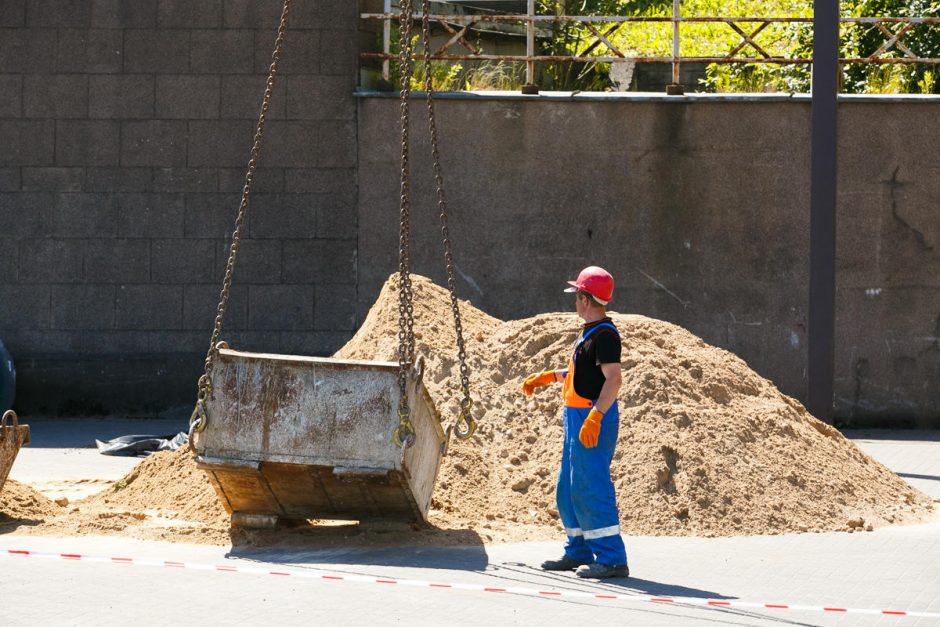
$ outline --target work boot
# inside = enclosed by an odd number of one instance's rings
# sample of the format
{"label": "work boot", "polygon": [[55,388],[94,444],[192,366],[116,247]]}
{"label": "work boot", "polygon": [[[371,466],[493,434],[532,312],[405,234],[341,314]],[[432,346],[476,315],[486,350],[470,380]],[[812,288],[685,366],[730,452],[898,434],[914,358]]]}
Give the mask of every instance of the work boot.
{"label": "work boot", "polygon": [[541,569],[549,571],[559,571],[574,570],[580,566],[584,566],[592,563],[588,561],[581,561],[573,559],[566,555],[564,555],[560,558],[555,560],[546,560],[541,565]]}
{"label": "work boot", "polygon": [[576,572],[577,577],[594,579],[617,578],[625,578],[629,577],[629,569],[627,565],[616,566],[596,563],[580,566]]}

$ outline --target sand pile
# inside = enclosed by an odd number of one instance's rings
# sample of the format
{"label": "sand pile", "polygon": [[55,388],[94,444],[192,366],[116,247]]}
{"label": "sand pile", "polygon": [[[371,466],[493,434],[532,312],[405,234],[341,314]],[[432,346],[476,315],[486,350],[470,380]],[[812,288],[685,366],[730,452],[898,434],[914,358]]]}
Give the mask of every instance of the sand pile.
{"label": "sand pile", "polygon": [[0,532],[7,526],[15,527],[19,533],[42,535],[66,535],[119,534],[138,538],[218,544],[226,544],[230,541],[228,516],[220,504],[203,471],[197,469],[189,451],[182,449],[176,452],[159,452],[145,459],[127,475],[104,490],[86,498],[61,507],[27,486],[9,480],[0,496]]}
{"label": "sand pile", "polygon": [[209,524],[218,523],[228,523],[229,517],[220,503],[204,471],[198,469],[188,448],[184,447],[174,452],[161,452],[150,455],[111,488],[82,501],[83,507],[91,509],[105,506],[136,511],[146,511],[167,519],[178,519]]}
{"label": "sand pile", "polygon": [[[732,535],[831,530],[858,530],[922,519],[933,507],[931,501],[785,395],[732,354],[709,345],[678,326],[640,316],[612,314],[623,340],[620,441],[612,469],[624,533],[638,535]],[[497,541],[558,538],[561,533],[553,496],[562,438],[560,386],[545,387],[527,399],[519,389],[526,374],[564,365],[581,326],[574,314],[547,314],[505,323],[460,302],[479,429],[471,441],[453,441],[441,468],[429,519],[436,529],[420,531],[410,541],[471,544],[474,536]],[[228,533],[228,518],[205,474],[197,469],[189,450],[151,455],[122,480],[98,494],[63,508],[11,480],[0,495],[0,530],[6,517],[47,521],[36,526],[19,525],[23,533],[122,533],[141,538],[251,544],[282,541],[283,534]],[[416,347],[427,363],[424,380],[446,422],[455,418],[459,389],[449,294],[426,279],[414,276]],[[386,284],[358,334],[336,354],[344,358],[397,360],[398,304],[395,275]],[[294,532],[317,542],[344,542],[352,535],[359,541],[401,543],[407,528],[375,526],[307,527]]]}
{"label": "sand pile", "polygon": [[0,530],[7,523],[29,521],[35,522],[56,516],[62,512],[61,507],[29,486],[8,478],[0,492]]}
{"label": "sand pile", "polygon": [[[611,317],[622,333],[624,382],[620,395],[621,420],[620,441],[612,468],[624,533],[648,535],[730,535],[778,533],[788,531],[851,530],[919,519],[933,507],[932,502],[830,427],[812,417],[798,402],[784,395],[732,353],[710,346],[678,326],[641,316],[615,314]],[[564,366],[581,323],[574,314],[549,314],[503,323],[463,303],[462,313],[480,429],[471,441],[453,443],[441,470],[434,503],[440,513],[434,522],[444,526],[488,526],[498,534],[510,528],[527,529],[523,537],[541,536],[537,529],[557,529],[554,492],[562,438],[560,388],[553,385],[526,399],[519,390],[522,378],[532,372]],[[414,278],[417,352],[428,356],[427,384],[446,421],[452,419],[458,398],[451,314],[447,292],[419,276]],[[397,359],[397,279],[392,276],[359,332],[337,355],[350,358]]]}

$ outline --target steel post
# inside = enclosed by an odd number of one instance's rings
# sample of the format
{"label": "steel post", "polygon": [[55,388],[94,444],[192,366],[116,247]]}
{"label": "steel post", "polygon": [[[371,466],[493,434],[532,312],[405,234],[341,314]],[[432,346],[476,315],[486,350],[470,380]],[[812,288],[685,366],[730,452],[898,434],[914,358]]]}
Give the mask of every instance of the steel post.
{"label": "steel post", "polygon": [[817,0],[814,4],[814,32],[812,76],[810,249],[808,349],[808,409],[815,417],[828,422],[832,422],[834,377],[836,211],[837,187],[837,113],[839,54],[839,0]]}

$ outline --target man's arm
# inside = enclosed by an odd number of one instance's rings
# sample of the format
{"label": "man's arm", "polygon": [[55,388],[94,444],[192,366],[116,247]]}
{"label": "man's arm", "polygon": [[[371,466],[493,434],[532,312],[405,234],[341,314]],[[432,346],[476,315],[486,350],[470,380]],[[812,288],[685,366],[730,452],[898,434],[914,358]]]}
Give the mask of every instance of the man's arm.
{"label": "man's arm", "polygon": [[605,381],[595,406],[601,413],[606,413],[617,399],[617,395],[622,384],[621,367],[620,362],[601,364],[600,367],[605,377]]}

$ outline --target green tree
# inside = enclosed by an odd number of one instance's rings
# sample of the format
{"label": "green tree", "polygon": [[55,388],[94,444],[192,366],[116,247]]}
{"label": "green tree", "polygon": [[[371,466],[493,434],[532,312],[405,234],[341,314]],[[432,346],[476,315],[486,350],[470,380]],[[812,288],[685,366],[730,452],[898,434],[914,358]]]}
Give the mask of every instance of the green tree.
{"label": "green tree", "polygon": [[[843,91],[850,93],[883,92],[908,93],[938,93],[933,67],[923,64],[911,65],[876,65],[850,64],[844,69]],[[940,3],[929,0],[854,0],[849,2],[843,2],[843,14],[856,17],[877,17],[884,16],[907,17],[940,17]],[[860,25],[846,30],[842,40],[843,57],[868,57],[879,49],[888,38],[878,29],[869,25]],[[917,56],[928,58],[940,58],[940,25],[920,24],[911,29],[900,41]],[[882,56],[895,58],[903,56],[903,52],[895,46]],[[892,30],[897,31],[900,27],[895,25]]]}
{"label": "green tree", "polygon": [[[765,91],[806,92],[810,90],[811,68],[810,64],[711,64],[701,88],[710,91]],[[843,91],[847,93],[937,93],[940,89],[933,66],[922,64],[846,64],[843,77]],[[682,16],[812,17],[812,0],[682,0],[681,11]],[[672,11],[672,0],[544,0],[539,4],[542,11],[560,14],[602,15],[669,16]],[[631,23],[622,26],[608,39],[628,56],[672,56],[672,26],[668,23]],[[723,23],[686,24],[679,30],[682,56],[724,56],[742,41],[740,35]],[[808,23],[779,23],[766,26],[755,39],[770,56],[812,58],[812,26]],[[857,17],[919,17],[940,15],[940,0],[843,0],[842,15]],[[610,87],[607,63],[560,63],[551,65],[545,70],[552,89],[604,90]],[[560,28],[550,46],[549,54],[610,55],[605,45],[598,43],[588,28],[579,24],[567,24]],[[842,57],[867,57],[876,52],[888,37],[872,24],[845,24],[842,29],[840,45]],[[900,40],[917,56],[940,59],[940,25],[918,24]],[[890,58],[902,56],[903,52],[896,46],[881,56]],[[756,52],[748,45],[737,55],[756,56]],[[741,22],[740,27],[747,31],[749,24]],[[606,27],[599,23],[593,26],[599,29]]]}

